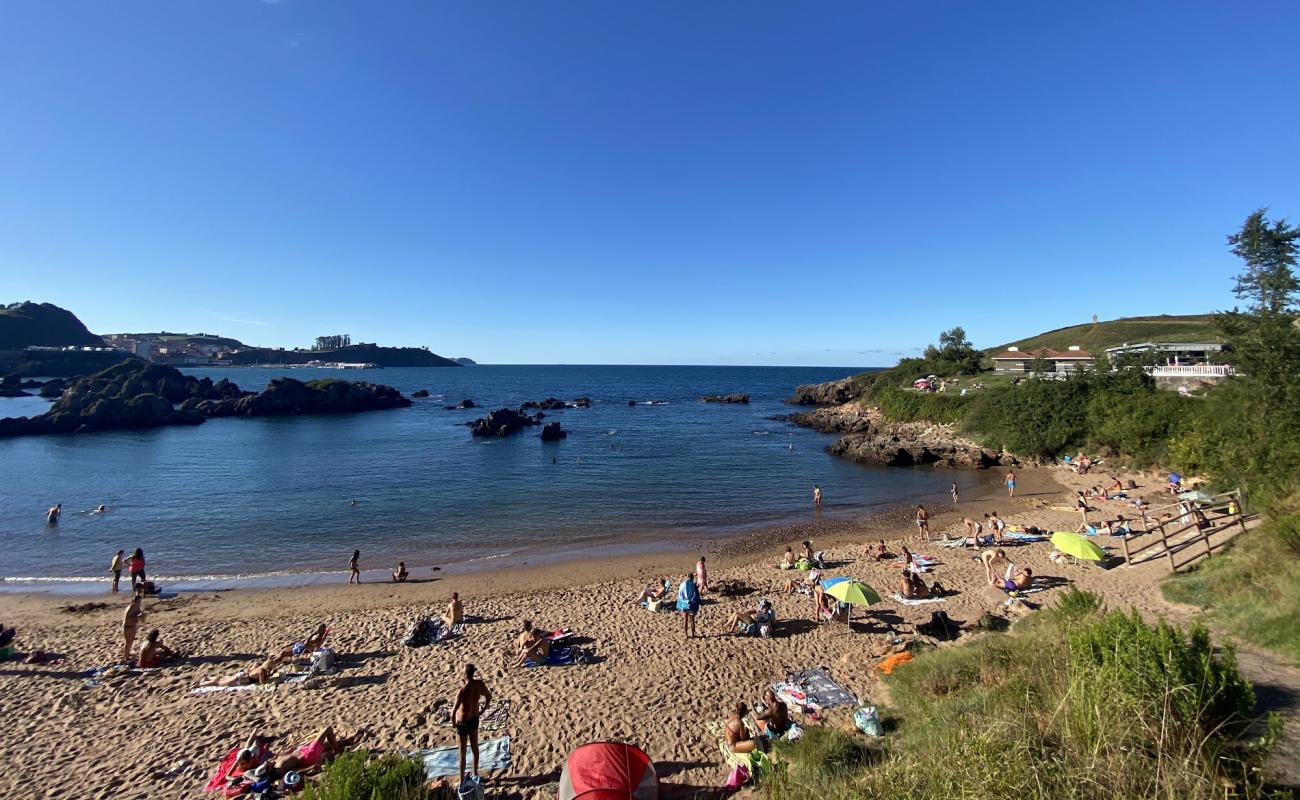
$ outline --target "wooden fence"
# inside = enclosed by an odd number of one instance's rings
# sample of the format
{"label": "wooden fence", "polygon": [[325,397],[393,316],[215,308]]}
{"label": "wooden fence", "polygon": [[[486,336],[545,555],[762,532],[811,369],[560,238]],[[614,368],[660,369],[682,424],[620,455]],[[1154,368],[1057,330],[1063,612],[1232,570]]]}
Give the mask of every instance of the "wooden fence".
{"label": "wooden fence", "polygon": [[1191,565],[1204,558],[1209,558],[1237,533],[1246,530],[1240,489],[1212,496],[1207,502],[1183,500],[1141,512],[1142,529],[1122,539],[1125,563],[1131,565],[1165,557],[1172,573]]}

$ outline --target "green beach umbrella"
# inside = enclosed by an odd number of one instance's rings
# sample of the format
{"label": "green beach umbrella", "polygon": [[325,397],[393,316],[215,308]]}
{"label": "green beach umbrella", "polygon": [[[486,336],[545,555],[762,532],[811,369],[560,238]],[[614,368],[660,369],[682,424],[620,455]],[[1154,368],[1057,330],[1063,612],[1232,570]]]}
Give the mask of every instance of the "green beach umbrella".
{"label": "green beach umbrella", "polygon": [[[825,589],[827,595],[849,606],[860,605],[868,606],[882,601],[879,595],[871,586],[859,581],[851,580],[841,580]],[[846,617],[846,629],[851,626],[851,607]]]}
{"label": "green beach umbrella", "polygon": [[1062,553],[1083,560],[1100,562],[1105,559],[1104,553],[1099,546],[1087,538],[1079,534],[1059,530],[1052,535],[1051,542],[1056,549]]}

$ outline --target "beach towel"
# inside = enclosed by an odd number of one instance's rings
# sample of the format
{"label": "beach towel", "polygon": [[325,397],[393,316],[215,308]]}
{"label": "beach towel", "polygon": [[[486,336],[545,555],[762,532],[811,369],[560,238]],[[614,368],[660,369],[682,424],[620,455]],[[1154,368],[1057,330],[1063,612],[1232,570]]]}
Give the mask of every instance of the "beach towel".
{"label": "beach towel", "polygon": [[255,684],[250,684],[238,686],[201,686],[192,688],[188,693],[192,695],[200,695],[216,693],[223,693],[249,691],[260,689],[267,691],[275,690],[275,683],[262,686]]}
{"label": "beach towel", "polygon": [[799,686],[786,682],[777,682],[770,685],[779,700],[787,704],[801,709],[805,708],[809,705],[809,701],[806,695]]}
{"label": "beach towel", "polygon": [[914,655],[910,652],[904,652],[892,654],[882,659],[874,668],[887,675],[892,675],[893,671],[896,667],[914,660]]}
{"label": "beach towel", "polygon": [[693,580],[684,580],[680,586],[677,598],[677,610],[694,615],[698,612],[700,604],[700,596],[696,585]]}
{"label": "beach towel", "polygon": [[550,650],[544,661],[539,662],[531,658],[527,659],[524,663],[524,667],[555,666],[565,666],[574,664],[577,660],[577,655],[576,648],[570,647],[558,647]]}
{"label": "beach towel", "polygon": [[[238,745],[230,751],[221,761],[212,776],[203,788],[204,792],[220,791],[226,788],[232,770],[243,747]],[[259,765],[274,755],[264,744],[258,744],[256,761]]]}
{"label": "beach towel", "polygon": [[947,598],[909,598],[905,597],[896,591],[893,595],[893,600],[899,603],[910,606],[914,606],[932,603],[942,602]]}
{"label": "beach towel", "polygon": [[1012,541],[1029,542],[1044,541],[1048,537],[1040,535],[1034,535],[1022,532],[1003,532],[1003,538]]}
{"label": "beach towel", "polygon": [[575,636],[575,633],[572,629],[566,628],[554,630],[547,635],[548,640],[553,643],[559,642]]}
{"label": "beach towel", "polygon": [[[457,746],[445,746],[415,751],[409,755],[422,763],[425,771],[426,779],[457,775],[459,771],[459,755]],[[508,769],[511,761],[510,752],[510,736],[505,736],[500,738],[481,741],[479,746],[480,754],[480,769],[491,771]]]}
{"label": "beach towel", "polygon": [[814,668],[787,674],[787,683],[797,685],[804,693],[809,703],[823,709],[844,706],[855,705],[858,700],[831,678],[823,668]]}

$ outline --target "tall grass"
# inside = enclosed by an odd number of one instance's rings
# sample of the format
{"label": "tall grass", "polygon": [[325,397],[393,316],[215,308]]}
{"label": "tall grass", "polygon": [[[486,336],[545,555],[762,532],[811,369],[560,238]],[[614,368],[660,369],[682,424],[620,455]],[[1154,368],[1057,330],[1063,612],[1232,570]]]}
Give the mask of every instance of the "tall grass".
{"label": "tall grass", "polygon": [[1203,629],[1186,634],[1169,625],[1148,626],[1134,615],[1099,611],[1096,596],[1082,595],[1069,599],[1066,610],[1044,611],[1006,635],[988,635],[968,645],[924,653],[889,677],[890,700],[885,715],[887,736],[877,741],[832,729],[812,730],[799,742],[778,747],[780,766],[764,787],[769,800],[876,798],[907,800],[956,800],[960,798],[1056,799],[1162,798],[1168,800],[1265,797],[1256,769],[1263,749],[1243,746],[1236,738],[1248,721],[1254,695],[1237,673],[1231,648],[1216,653]]}
{"label": "tall grass", "polygon": [[392,754],[373,760],[365,752],[349,752],[341,755],[330,763],[319,780],[310,783],[303,794],[304,800],[426,800],[428,792],[424,784],[423,767],[412,759]]}
{"label": "tall grass", "polygon": [[1260,527],[1237,536],[1222,554],[1199,562],[1191,571],[1169,577],[1161,586],[1165,599],[1199,606],[1205,610],[1204,617],[1208,623],[1236,638],[1277,652],[1293,662],[1300,663],[1300,588],[1300,512],[1295,509],[1296,496],[1292,497]]}

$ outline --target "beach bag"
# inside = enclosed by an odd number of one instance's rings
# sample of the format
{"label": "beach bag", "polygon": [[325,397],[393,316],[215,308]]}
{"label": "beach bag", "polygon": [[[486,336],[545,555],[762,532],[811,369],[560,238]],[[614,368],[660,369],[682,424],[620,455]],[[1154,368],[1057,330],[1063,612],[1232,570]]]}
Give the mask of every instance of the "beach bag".
{"label": "beach bag", "polygon": [[724,786],[727,790],[738,790],[751,780],[749,771],[746,767],[739,765],[734,765]]}
{"label": "beach bag", "polygon": [[917,631],[922,634],[942,641],[946,641],[957,638],[959,634],[958,626],[952,621],[944,611],[937,611],[932,613],[930,621],[917,626]]}
{"label": "beach bag", "polygon": [[667,601],[660,599],[649,599],[646,604],[647,609],[653,612],[658,612],[663,608]]}
{"label": "beach bag", "polygon": [[481,782],[476,776],[470,776],[463,779],[457,790],[457,800],[484,800],[484,794]]}
{"label": "beach bag", "polygon": [[802,738],[804,732],[803,728],[796,723],[791,723],[790,727],[787,731],[784,738],[788,741],[792,742],[797,741]]}
{"label": "beach bag", "polygon": [[1126,484],[1126,488],[1130,490],[1135,490],[1139,487],[1133,479],[1129,479]]}
{"label": "beach bag", "polygon": [[333,650],[329,648],[322,648],[314,653],[311,660],[311,672],[315,674],[328,674],[334,672],[335,666],[335,654]]}
{"label": "beach bag", "polygon": [[156,584],[152,581],[142,581],[143,590],[146,595],[152,595],[159,594],[160,590]]}
{"label": "beach bag", "polygon": [[869,736],[878,737],[883,735],[883,731],[876,708],[872,706],[863,706],[854,711],[854,723],[858,730]]}

